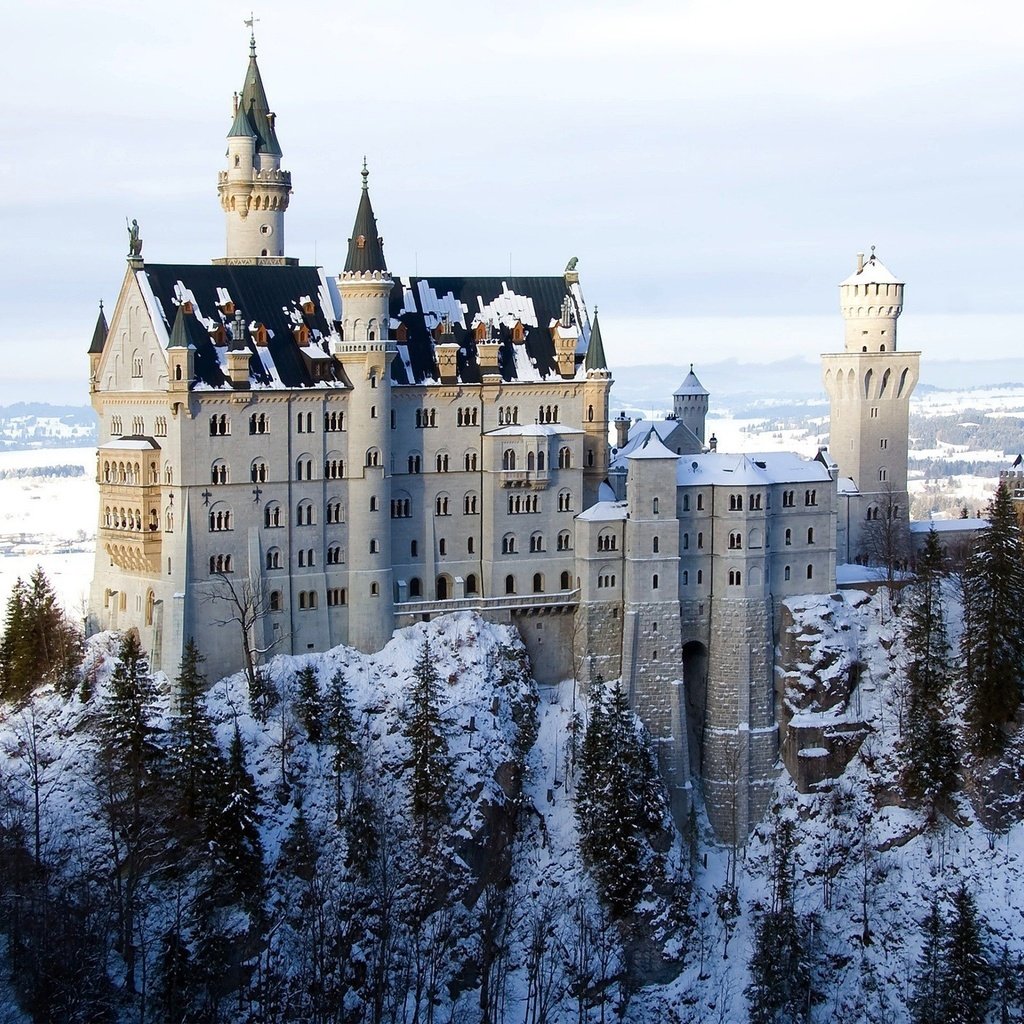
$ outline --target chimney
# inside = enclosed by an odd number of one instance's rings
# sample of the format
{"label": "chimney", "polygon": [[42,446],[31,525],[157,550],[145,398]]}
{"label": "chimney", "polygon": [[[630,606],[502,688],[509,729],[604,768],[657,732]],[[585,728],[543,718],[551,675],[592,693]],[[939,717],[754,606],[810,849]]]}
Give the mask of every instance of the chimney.
{"label": "chimney", "polygon": [[863,252],[857,253],[856,273],[860,273],[864,270],[865,257]]}
{"label": "chimney", "polygon": [[457,380],[457,358],[460,346],[456,343],[450,342],[435,345],[435,351],[440,379],[443,384],[454,384]]}

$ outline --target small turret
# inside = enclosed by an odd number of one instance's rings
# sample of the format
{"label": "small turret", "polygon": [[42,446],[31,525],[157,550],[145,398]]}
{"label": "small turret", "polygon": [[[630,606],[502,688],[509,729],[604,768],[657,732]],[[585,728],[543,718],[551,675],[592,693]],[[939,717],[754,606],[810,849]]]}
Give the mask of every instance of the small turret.
{"label": "small turret", "polygon": [[88,352],[90,359],[90,375],[91,383],[94,387],[101,357],[108,333],[108,326],[103,307],[104,302],[100,301],[98,315]]}
{"label": "small turret", "polygon": [[673,396],[673,409],[675,418],[689,428],[703,446],[705,442],[705,426],[709,403],[709,393],[701,384],[695,374],[691,362],[689,373]]}

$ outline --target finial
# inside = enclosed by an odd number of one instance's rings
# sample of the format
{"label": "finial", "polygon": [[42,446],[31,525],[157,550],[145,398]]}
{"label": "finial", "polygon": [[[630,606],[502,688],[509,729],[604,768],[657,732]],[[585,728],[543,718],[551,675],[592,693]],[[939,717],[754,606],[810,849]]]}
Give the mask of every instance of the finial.
{"label": "finial", "polygon": [[99,302],[99,311],[102,313],[104,309],[104,304],[102,299],[100,299]]}
{"label": "finial", "polygon": [[366,156],[364,155],[361,173],[362,181],[363,182],[362,187],[364,191],[368,189],[368,176],[369,174],[367,164]]}
{"label": "finial", "polygon": [[595,305],[594,312],[595,319],[597,317],[598,313],[598,307],[599,306]]}
{"label": "finial", "polygon": [[870,246],[871,252],[871,259],[875,259],[875,252],[876,248],[875,244]]}
{"label": "finial", "polygon": [[250,13],[250,18],[244,20],[245,26],[250,28],[250,57],[255,58],[256,54],[256,46],[254,32],[254,24],[261,19],[255,18],[252,10]]}

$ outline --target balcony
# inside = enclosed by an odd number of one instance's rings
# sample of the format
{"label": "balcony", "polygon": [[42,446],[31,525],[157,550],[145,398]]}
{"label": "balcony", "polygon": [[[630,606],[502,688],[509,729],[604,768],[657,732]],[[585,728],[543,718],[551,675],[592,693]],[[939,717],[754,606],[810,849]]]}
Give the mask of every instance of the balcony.
{"label": "balcony", "polygon": [[477,611],[481,613],[575,609],[579,602],[579,589],[553,593],[508,595],[491,598],[474,595],[463,598],[443,600],[418,600],[396,603],[394,607],[396,616],[407,616],[412,620],[427,616],[466,610]]}
{"label": "balcony", "polygon": [[126,572],[145,574],[155,574],[161,571],[162,533],[158,528],[130,529],[100,525],[98,540],[103,549],[118,568]]}
{"label": "balcony", "polygon": [[501,470],[500,475],[500,486],[504,488],[525,488],[535,490],[543,490],[549,486],[550,478],[548,471],[520,470]]}

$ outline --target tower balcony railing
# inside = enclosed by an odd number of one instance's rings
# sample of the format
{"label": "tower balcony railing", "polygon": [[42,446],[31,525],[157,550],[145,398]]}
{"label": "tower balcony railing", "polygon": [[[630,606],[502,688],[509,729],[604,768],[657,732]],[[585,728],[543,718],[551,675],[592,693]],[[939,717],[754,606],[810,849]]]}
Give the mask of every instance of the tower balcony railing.
{"label": "tower balcony railing", "polygon": [[504,488],[527,488],[537,490],[542,490],[548,488],[550,481],[550,476],[547,470],[538,471],[526,469],[527,470],[502,470],[500,474],[500,486]]}
{"label": "tower balcony railing", "polygon": [[394,603],[395,615],[418,616],[468,610],[486,612],[554,609],[559,607],[574,608],[578,605],[580,593],[579,588],[554,593],[507,595],[489,598],[477,595],[441,600],[416,600]]}

